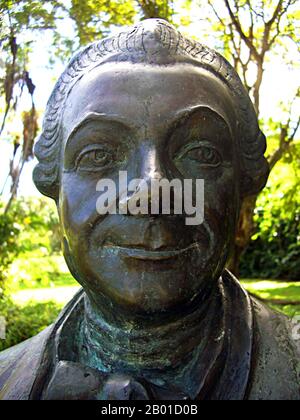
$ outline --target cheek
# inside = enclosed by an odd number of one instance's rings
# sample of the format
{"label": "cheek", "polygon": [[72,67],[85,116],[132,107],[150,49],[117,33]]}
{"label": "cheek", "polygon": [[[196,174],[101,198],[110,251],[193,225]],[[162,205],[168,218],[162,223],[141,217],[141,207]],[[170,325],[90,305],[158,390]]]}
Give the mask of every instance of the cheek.
{"label": "cheek", "polygon": [[220,231],[223,232],[227,231],[229,235],[229,230],[234,231],[239,212],[240,202],[238,185],[236,181],[237,177],[234,168],[228,168],[223,173],[223,174],[215,179],[205,179],[205,208],[209,213],[213,213],[220,227]]}
{"label": "cheek", "polygon": [[239,205],[238,203],[239,199],[239,195],[238,190],[234,176],[227,176],[220,179],[217,183],[216,188],[215,201],[216,209],[219,214],[223,216],[227,219],[229,218],[235,220]]}
{"label": "cheek", "polygon": [[75,173],[70,173],[68,174],[63,174],[61,185],[59,205],[60,218],[65,235],[69,239],[74,239],[81,240],[86,237],[89,230],[94,224],[99,216],[96,209],[96,203],[98,195],[96,189],[97,180],[90,177],[83,178]]}

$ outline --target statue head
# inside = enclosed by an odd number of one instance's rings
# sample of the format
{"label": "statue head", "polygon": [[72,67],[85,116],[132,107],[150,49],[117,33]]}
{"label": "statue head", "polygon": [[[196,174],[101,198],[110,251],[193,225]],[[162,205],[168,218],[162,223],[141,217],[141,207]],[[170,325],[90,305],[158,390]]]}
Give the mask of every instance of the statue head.
{"label": "statue head", "polygon": [[[199,43],[186,39],[173,27],[163,20],[147,20],[112,37],[93,43],[75,55],[58,81],[48,102],[42,132],[34,149],[39,162],[34,171],[34,182],[39,190],[56,201],[62,229],[64,254],[72,274],[84,287],[92,303],[112,311],[116,308],[127,313],[144,314],[171,313],[204,297],[204,292],[214,285],[224,269],[234,238],[241,202],[246,196],[258,193],[265,185],[268,174],[268,166],[264,155],[266,144],[250,99],[234,69],[222,56]],[[129,179],[157,179],[204,180],[204,222],[198,225],[185,225],[186,214],[99,214],[96,203],[99,196],[96,189],[98,181],[104,178],[111,179],[118,187],[120,171],[126,171]]]}

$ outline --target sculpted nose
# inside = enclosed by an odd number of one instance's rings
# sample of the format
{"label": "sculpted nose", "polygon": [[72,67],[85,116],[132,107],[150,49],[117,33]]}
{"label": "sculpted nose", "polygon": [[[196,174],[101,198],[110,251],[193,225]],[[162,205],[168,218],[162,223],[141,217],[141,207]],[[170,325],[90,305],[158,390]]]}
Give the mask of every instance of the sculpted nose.
{"label": "sculpted nose", "polygon": [[[174,206],[174,193],[173,189],[168,189],[168,182],[172,181],[172,177],[167,165],[167,156],[155,147],[147,144],[140,148],[135,161],[130,175],[133,180],[128,179],[128,189],[126,198],[119,201],[122,205],[126,202],[132,215],[141,214],[155,215],[162,214],[172,214]],[[139,204],[139,210],[135,209],[137,201]],[[178,199],[181,201],[181,197]]]}
{"label": "sculpted nose", "polygon": [[139,178],[144,179],[149,185],[152,179],[160,180],[167,177],[167,176],[162,159],[163,158],[159,153],[157,149],[153,146],[144,145],[140,150],[140,171]]}
{"label": "sculpted nose", "polygon": [[147,213],[148,215],[151,207],[151,180],[157,180],[159,181],[165,177],[165,173],[162,162],[161,162],[156,148],[147,144],[143,144],[139,149],[137,154],[136,154],[134,163],[129,174],[129,178],[127,179],[128,185],[127,197],[120,200],[121,205],[125,203],[130,206],[132,202],[135,203],[136,197],[136,192],[139,191],[140,196],[143,197],[143,202],[147,204]]}

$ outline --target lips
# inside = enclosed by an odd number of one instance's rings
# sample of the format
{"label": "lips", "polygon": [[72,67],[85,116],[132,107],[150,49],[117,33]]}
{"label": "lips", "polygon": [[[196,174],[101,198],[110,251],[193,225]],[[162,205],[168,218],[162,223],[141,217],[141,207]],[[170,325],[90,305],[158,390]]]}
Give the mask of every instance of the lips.
{"label": "lips", "polygon": [[[149,269],[151,260],[156,268],[161,264],[172,265],[175,263],[179,266],[183,263],[183,259],[201,249],[201,254],[206,254],[209,249],[210,242],[209,233],[204,224],[197,229],[189,226],[185,226],[184,221],[180,218],[176,219],[165,217],[152,218],[144,217],[139,218],[131,217],[123,217],[113,215],[105,219],[93,229],[92,240],[90,244],[92,254],[99,257],[102,262],[104,258],[113,259],[115,264],[119,260],[128,263],[131,268],[134,261],[137,265],[137,269]],[[141,264],[145,262],[145,267]]]}
{"label": "lips", "polygon": [[146,248],[127,246],[106,245],[102,248],[107,252],[117,254],[121,257],[126,258],[145,261],[164,261],[172,259],[177,258],[183,254],[187,253],[193,249],[199,246],[196,242],[187,247],[179,249],[165,249],[153,250]]}

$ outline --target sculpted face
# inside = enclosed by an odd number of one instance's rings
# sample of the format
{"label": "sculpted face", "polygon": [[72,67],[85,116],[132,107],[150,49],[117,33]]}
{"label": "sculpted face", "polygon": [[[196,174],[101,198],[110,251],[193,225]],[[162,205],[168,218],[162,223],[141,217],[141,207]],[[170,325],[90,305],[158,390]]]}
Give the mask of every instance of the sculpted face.
{"label": "sculpted face", "polygon": [[[188,64],[161,67],[125,63],[102,65],[88,73],[76,84],[68,98],[63,117],[63,131],[65,142],[63,147],[59,207],[61,223],[65,240],[65,255],[71,270],[77,279],[84,287],[92,302],[101,306],[105,302],[131,312],[142,314],[176,310],[200,296],[205,288],[213,285],[223,270],[234,235],[239,205],[239,163],[236,134],[236,120],[233,103],[227,89],[217,78],[207,71]],[[205,179],[205,206],[204,223],[196,226],[185,226],[185,215],[99,215],[95,206],[100,193],[96,191],[96,183],[103,178],[111,178],[118,187],[119,171],[127,171],[128,179],[139,178],[149,181],[151,177],[173,179]]]}

